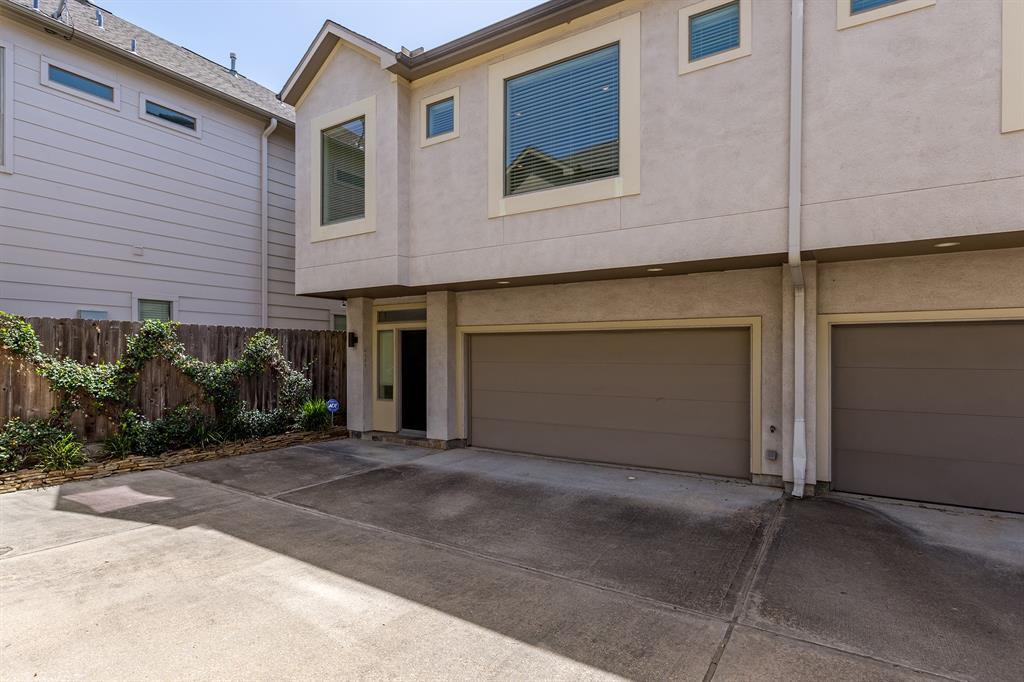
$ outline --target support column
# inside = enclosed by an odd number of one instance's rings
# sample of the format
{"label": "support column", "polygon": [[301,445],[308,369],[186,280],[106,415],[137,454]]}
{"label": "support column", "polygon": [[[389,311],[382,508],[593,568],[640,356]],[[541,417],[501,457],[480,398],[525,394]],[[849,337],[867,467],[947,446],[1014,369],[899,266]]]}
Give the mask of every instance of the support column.
{"label": "support column", "polygon": [[456,298],[453,291],[428,292],[426,298],[427,320],[427,438],[450,442],[456,437]]}
{"label": "support column", "polygon": [[373,316],[373,300],[368,298],[349,298],[347,304],[348,314],[347,321],[348,331],[357,335],[358,341],[354,348],[349,346],[346,351],[346,407],[347,427],[352,431],[364,432],[373,430],[373,405],[372,398],[373,376],[372,352]]}

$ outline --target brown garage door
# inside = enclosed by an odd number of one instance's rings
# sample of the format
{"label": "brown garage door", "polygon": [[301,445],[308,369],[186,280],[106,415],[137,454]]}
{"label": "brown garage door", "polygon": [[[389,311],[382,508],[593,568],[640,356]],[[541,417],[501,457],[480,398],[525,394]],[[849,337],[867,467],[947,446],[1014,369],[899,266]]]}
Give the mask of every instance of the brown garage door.
{"label": "brown garage door", "polygon": [[833,328],[833,405],[832,426],[833,487],[844,491],[985,508],[1024,512],[1024,323],[1015,322],[838,326]]}
{"label": "brown garage door", "polygon": [[501,334],[488,334],[471,337],[471,441],[473,445],[585,460],[749,478],[750,470],[750,364],[749,331],[745,329],[679,330]]}

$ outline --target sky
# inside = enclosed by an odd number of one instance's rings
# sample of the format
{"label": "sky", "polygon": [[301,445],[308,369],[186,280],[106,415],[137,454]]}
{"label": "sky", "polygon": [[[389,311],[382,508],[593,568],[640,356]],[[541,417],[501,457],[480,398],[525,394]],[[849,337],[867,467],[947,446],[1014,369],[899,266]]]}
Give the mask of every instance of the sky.
{"label": "sky", "polygon": [[276,92],[280,90],[325,20],[329,18],[394,50],[402,46],[431,48],[539,4],[541,0],[93,0],[95,4],[170,41],[177,43],[221,64],[228,65],[230,51],[238,54],[238,72]]}

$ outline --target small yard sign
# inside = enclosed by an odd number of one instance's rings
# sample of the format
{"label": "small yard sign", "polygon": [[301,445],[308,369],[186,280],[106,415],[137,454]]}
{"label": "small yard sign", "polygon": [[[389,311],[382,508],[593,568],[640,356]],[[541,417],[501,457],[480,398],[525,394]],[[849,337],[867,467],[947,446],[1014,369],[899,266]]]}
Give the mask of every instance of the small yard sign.
{"label": "small yard sign", "polygon": [[327,400],[326,406],[328,410],[331,414],[331,426],[334,427],[334,415],[338,412],[340,408],[340,404],[338,400],[332,398]]}

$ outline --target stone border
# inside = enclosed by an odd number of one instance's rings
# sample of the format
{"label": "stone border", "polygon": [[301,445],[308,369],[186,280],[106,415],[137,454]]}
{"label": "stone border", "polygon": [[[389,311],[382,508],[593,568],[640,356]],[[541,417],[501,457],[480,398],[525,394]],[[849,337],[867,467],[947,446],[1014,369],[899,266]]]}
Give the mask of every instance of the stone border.
{"label": "stone border", "polygon": [[0,474],[0,494],[8,492],[58,485],[72,481],[102,478],[125,472],[167,468],[189,463],[255,453],[312,442],[344,438],[348,437],[348,431],[343,427],[335,427],[325,431],[307,431],[282,434],[254,440],[236,441],[212,449],[187,449],[168,452],[156,457],[134,455],[121,459],[89,463],[72,469],[49,471],[35,468]]}

